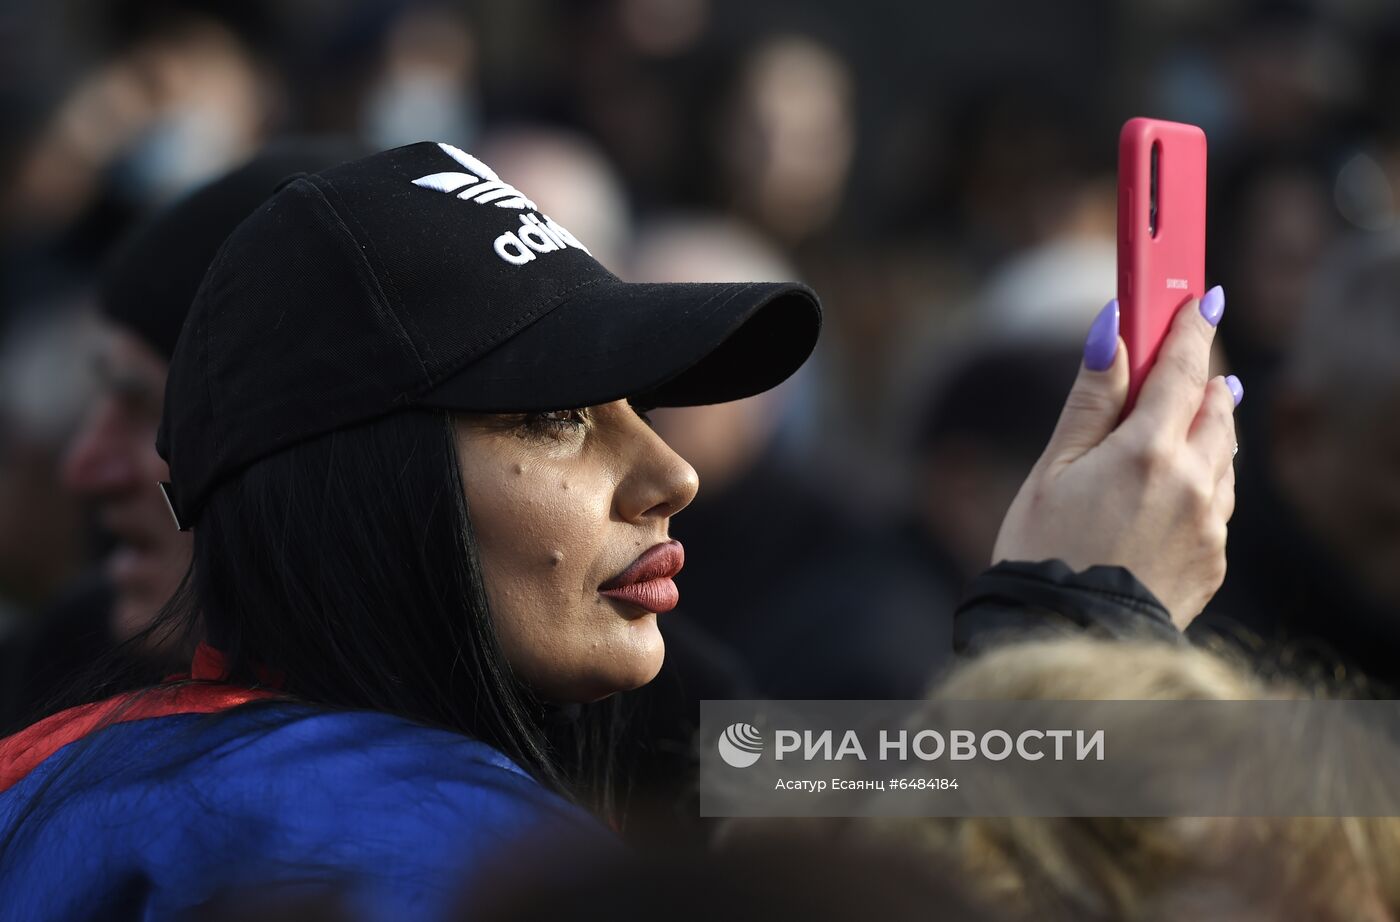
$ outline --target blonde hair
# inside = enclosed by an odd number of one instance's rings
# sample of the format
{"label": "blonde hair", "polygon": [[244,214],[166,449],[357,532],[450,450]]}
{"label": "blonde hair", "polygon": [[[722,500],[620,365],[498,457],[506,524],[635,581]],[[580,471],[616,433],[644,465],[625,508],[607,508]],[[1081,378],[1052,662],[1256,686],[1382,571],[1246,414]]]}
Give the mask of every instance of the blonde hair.
{"label": "blonde hair", "polygon": [[[857,829],[887,843],[892,839],[952,860],[995,905],[1037,916],[1155,920],[1216,911],[1233,920],[1248,907],[1254,913],[1268,907],[1267,919],[1386,919],[1400,904],[1400,839],[1395,820],[1348,818],[1075,818],[981,817],[977,818],[872,819],[856,822]],[[1264,681],[1225,655],[1184,645],[1099,639],[1078,635],[1004,645],[958,667],[932,690],[934,700],[1255,700],[1308,698],[1300,687]]]}
{"label": "blonde hair", "polygon": [[1170,645],[1160,641],[1108,640],[1074,635],[1003,645],[958,666],[932,689],[931,697],[944,700],[1253,700],[1302,697],[1301,691],[1282,685],[1265,684],[1224,654],[1185,645]]}

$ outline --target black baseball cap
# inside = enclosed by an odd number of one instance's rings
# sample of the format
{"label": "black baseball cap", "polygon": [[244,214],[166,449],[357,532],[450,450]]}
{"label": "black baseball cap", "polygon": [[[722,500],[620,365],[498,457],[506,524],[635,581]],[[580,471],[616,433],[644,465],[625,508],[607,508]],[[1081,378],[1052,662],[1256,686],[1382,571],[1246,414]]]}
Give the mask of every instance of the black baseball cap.
{"label": "black baseball cap", "polygon": [[689,406],[731,401],[770,389],[798,370],[815,346],[821,323],[820,305],[812,290],[798,283],[635,284],[621,281],[589,255],[586,245],[485,164],[452,145],[422,141],[292,179],[234,230],[211,264],[192,305],[172,358],[157,448],[172,470],[165,492],[181,528],[191,527],[214,487],[256,460],[318,435],[414,406],[481,412],[522,412],[582,407],[623,399],[648,406]]}

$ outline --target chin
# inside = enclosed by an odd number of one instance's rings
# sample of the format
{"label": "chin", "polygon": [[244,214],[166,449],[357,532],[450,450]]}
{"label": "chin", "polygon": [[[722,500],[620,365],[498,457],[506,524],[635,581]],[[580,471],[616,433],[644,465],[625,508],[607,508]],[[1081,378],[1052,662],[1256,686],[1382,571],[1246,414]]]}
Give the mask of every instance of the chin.
{"label": "chin", "polygon": [[640,664],[636,672],[618,691],[628,691],[647,685],[658,676],[664,660],[664,642],[659,642],[656,655],[644,664]]}
{"label": "chin", "polygon": [[633,660],[633,673],[624,691],[645,685],[655,679],[662,667],[665,657],[665,643],[657,622],[657,615],[649,614],[641,622],[631,625],[633,631],[642,632],[643,636],[638,641]]}
{"label": "chin", "polygon": [[570,696],[572,700],[585,703],[600,700],[617,693],[637,689],[650,683],[658,674],[664,661],[665,645],[653,617],[649,635],[644,642],[633,645],[626,656],[618,658],[605,673],[592,676],[585,689],[580,689],[578,693]]}

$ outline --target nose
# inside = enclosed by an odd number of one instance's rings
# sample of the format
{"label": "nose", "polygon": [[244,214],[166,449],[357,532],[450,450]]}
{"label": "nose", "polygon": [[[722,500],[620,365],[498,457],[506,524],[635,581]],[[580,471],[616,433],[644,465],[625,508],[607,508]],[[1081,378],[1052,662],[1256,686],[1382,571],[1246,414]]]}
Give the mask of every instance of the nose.
{"label": "nose", "polygon": [[637,420],[637,433],[631,440],[634,447],[627,474],[619,485],[616,496],[617,512],[624,520],[641,523],[649,519],[665,519],[679,512],[691,503],[699,490],[699,478],[695,469],[677,454],[654,430]]}
{"label": "nose", "polygon": [[138,466],[132,456],[133,440],[124,422],[124,418],[112,399],[103,399],[91,411],[69,444],[63,464],[62,475],[65,486],[76,494],[92,497],[107,495],[129,488],[136,480]]}

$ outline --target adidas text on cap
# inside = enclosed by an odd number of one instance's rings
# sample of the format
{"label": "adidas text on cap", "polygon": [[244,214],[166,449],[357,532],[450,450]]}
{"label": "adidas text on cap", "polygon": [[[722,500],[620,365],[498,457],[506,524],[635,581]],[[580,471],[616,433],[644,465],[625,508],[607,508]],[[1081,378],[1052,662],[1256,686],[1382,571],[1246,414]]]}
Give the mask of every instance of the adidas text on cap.
{"label": "adidas text on cap", "polygon": [[480,412],[522,412],[582,407],[628,398],[650,406],[700,405],[737,399],[770,389],[798,369],[815,347],[822,317],[814,292],[797,283],[638,284],[622,282],[599,264],[578,239],[482,162],[451,145],[420,142],[295,178],[238,226],[219,251],[196,296],[172,358],[157,448],[172,470],[166,494],[182,528],[191,526],[214,486],[258,459],[313,437],[414,405]]}

